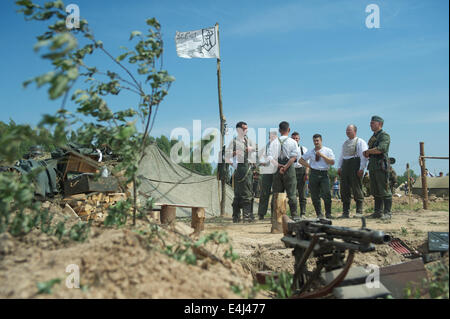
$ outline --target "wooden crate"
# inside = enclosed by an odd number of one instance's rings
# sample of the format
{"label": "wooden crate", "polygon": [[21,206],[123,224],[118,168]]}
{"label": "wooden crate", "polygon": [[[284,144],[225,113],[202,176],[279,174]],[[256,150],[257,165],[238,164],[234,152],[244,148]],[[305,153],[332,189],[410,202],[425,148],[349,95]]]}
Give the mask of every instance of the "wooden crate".
{"label": "wooden crate", "polygon": [[[67,159],[67,162],[66,167],[64,173],[64,178],[66,178],[67,174],[67,173],[71,172],[88,173],[95,173],[97,172],[97,168],[86,161],[85,159],[78,156],[74,154],[70,153]],[[95,155],[90,155],[86,157],[88,157],[95,161],[97,161],[99,156]]]}
{"label": "wooden crate", "polygon": [[116,178],[112,176],[108,177],[99,177],[95,178],[89,174],[83,174],[73,179],[65,180],[64,185],[64,192],[65,196],[69,196],[75,194],[87,193],[92,192],[117,192],[119,187],[118,182]]}

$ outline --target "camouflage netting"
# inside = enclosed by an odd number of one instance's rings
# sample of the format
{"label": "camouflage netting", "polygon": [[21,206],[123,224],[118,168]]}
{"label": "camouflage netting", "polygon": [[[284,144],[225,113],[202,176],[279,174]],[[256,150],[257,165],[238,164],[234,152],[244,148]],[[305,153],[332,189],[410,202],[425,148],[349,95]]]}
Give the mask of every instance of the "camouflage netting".
{"label": "camouflage netting", "polygon": [[[141,182],[138,191],[138,197],[140,201],[144,201],[151,196],[157,204],[172,204],[201,207],[205,207],[206,217],[220,216],[220,195],[221,197],[220,183],[215,176],[203,176],[195,173],[175,163],[162,151],[155,144],[151,144],[146,150],[146,154],[139,167],[137,175]],[[226,184],[226,201],[225,212],[229,217],[232,213],[232,203],[234,196],[232,188]],[[191,216],[191,209],[177,207],[177,215],[182,217]]]}

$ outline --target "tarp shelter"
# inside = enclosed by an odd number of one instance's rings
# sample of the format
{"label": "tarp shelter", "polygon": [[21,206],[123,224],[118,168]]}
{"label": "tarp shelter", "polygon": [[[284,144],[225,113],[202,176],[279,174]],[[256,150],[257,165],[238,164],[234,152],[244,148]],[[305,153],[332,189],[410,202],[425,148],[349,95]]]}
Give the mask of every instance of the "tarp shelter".
{"label": "tarp shelter", "polygon": [[[198,206],[205,207],[206,217],[220,216],[220,198],[221,194],[220,183],[215,176],[203,176],[189,170],[174,162],[161,150],[154,144],[150,144],[146,150],[146,154],[138,168],[137,176],[141,183],[138,189],[138,197],[141,201],[146,201],[148,197],[152,197],[155,203],[164,204],[173,204],[191,206]],[[234,192],[230,186],[226,184],[226,197],[225,214],[229,216],[233,213],[231,204],[234,197]],[[191,216],[191,209],[177,207],[177,216],[184,217]]]}
{"label": "tarp shelter", "polygon": [[[444,196],[449,196],[449,176],[445,176],[441,177],[427,177],[427,186],[429,191],[429,195]],[[418,195],[422,195],[422,182],[421,177],[418,177],[412,188],[412,193]]]}
{"label": "tarp shelter", "polygon": [[35,194],[40,196],[41,198],[52,197],[58,193],[57,182],[57,160],[53,159],[50,159],[39,161],[31,159],[21,160],[13,168],[22,174],[26,174],[30,173],[35,170],[40,169],[40,170],[33,178],[33,182],[35,186]]}

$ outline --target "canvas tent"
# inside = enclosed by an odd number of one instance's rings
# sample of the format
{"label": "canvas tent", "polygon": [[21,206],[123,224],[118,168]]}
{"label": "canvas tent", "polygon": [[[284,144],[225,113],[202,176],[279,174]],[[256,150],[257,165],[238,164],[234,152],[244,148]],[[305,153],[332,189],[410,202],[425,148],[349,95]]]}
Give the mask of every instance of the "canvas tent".
{"label": "canvas tent", "polygon": [[[449,176],[445,176],[441,177],[427,177],[427,186],[429,191],[429,195],[444,196],[449,196]],[[422,195],[422,181],[420,177],[418,177],[412,188],[412,193],[418,195]]]}
{"label": "canvas tent", "polygon": [[[189,170],[174,162],[161,150],[154,143],[146,148],[146,154],[141,163],[138,169],[137,175],[141,183],[138,189],[138,197],[141,201],[145,201],[150,195],[155,203],[164,204],[174,204],[190,206],[200,206],[205,207],[206,217],[220,216],[220,183],[215,176],[203,176]],[[225,214],[231,217],[232,211],[232,203],[234,196],[232,188],[226,184],[226,197]],[[184,217],[191,216],[191,209],[177,207],[177,216]]]}

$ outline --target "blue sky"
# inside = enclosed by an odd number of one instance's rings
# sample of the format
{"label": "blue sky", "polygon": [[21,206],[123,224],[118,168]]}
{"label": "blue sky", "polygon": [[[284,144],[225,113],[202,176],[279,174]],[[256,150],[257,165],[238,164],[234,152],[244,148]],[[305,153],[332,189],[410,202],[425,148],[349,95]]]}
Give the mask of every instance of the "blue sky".
{"label": "blue sky", "polygon": [[[345,127],[352,123],[358,126],[358,136],[367,141],[372,134],[369,125],[371,115],[381,115],[385,120],[384,128],[391,136],[390,155],[398,160],[394,167],[398,173],[403,173],[407,162],[418,173],[419,142],[424,141],[426,154],[432,156],[448,156],[449,152],[449,5],[447,0],[415,1],[411,0],[367,1],[360,0],[312,1],[233,1],[99,1],[75,0],[64,4],[74,3],[79,6],[82,18],[87,19],[96,36],[116,56],[121,53],[120,46],[127,46],[130,33],[135,30],[146,31],[146,18],[156,17],[161,24],[165,45],[164,68],[177,79],[159,109],[152,136],[169,135],[175,127],[184,127],[191,131],[194,120],[202,120],[202,128],[219,127],[216,66],[216,59],[182,59],[177,56],[174,41],[175,32],[201,29],[219,23],[222,79],[222,92],[224,112],[229,126],[234,127],[237,121],[244,120],[253,128],[277,128],[279,121],[288,120],[292,129],[300,132],[303,144],[308,148],[312,147],[312,134],[322,133],[324,145],[333,148],[337,157],[346,138]],[[50,66],[33,51],[36,36],[45,31],[45,26],[37,22],[26,22],[17,12],[13,1],[2,1],[0,25],[2,44],[0,55],[2,75],[0,85],[2,98],[0,104],[0,121],[8,122],[10,118],[19,123],[37,124],[43,114],[55,112],[61,103],[47,100],[46,88],[38,89],[33,85],[24,90],[22,81],[50,70]],[[380,29],[368,29],[364,23],[369,14],[364,11],[368,4],[377,4],[380,9]],[[137,102],[134,96],[124,95],[108,102],[116,109],[134,106]],[[430,172],[449,171],[448,160],[427,160]],[[104,68],[111,67],[104,56],[92,57],[92,62]]]}

